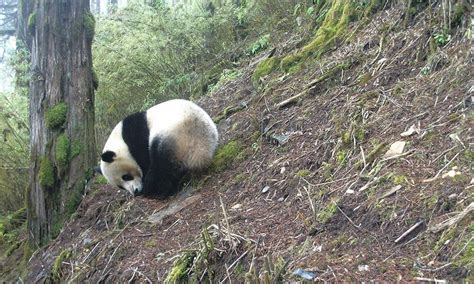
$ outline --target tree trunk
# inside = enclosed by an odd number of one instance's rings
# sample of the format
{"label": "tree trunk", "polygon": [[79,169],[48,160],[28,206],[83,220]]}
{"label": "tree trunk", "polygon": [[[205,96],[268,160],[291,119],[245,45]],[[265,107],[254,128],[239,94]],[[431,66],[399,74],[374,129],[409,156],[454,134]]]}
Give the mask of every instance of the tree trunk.
{"label": "tree trunk", "polygon": [[18,17],[16,30],[17,34],[17,47],[22,45],[30,51],[31,49],[31,40],[32,38],[29,32],[28,27],[28,19],[32,11],[33,6],[31,1],[18,1],[18,7],[17,9]]}
{"label": "tree trunk", "polygon": [[94,33],[95,20],[89,10],[89,0],[60,1],[52,0],[23,0],[34,4],[33,11],[28,18],[28,28],[33,37],[31,44],[31,61],[32,75],[29,94],[30,98],[30,141],[31,151],[30,184],[27,201],[29,240],[31,245],[40,246],[57,236],[65,220],[76,208],[81,199],[86,181],[91,175],[91,169],[95,162],[94,107],[91,44]]}

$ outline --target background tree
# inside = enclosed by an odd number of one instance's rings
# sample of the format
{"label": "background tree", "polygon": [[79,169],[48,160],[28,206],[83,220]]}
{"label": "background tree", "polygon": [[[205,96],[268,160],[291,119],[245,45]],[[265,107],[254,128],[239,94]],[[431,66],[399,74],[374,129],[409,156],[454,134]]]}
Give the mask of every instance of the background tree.
{"label": "background tree", "polygon": [[30,141],[31,151],[30,184],[27,200],[29,241],[33,245],[40,246],[58,234],[66,217],[75,210],[81,198],[86,180],[90,175],[90,170],[95,162],[94,109],[91,45],[94,34],[95,21],[89,10],[89,0],[66,1],[44,0],[28,1],[35,4],[28,18],[28,28],[32,37],[31,46],[31,63],[32,75],[29,92],[30,102]]}

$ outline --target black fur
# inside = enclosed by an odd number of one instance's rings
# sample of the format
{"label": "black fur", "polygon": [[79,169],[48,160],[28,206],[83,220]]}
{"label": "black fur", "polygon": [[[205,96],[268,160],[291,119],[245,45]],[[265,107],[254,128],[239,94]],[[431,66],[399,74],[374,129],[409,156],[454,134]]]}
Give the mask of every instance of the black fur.
{"label": "black fur", "polygon": [[150,154],[150,158],[151,162],[150,167],[143,181],[143,194],[148,197],[157,198],[161,199],[172,195],[179,190],[183,176],[187,173],[182,163],[177,160],[175,156],[175,144],[172,139],[156,137],[152,142]]}
{"label": "black fur", "polygon": [[135,160],[142,170],[145,177],[148,172],[150,162],[149,147],[149,130],[146,118],[146,112],[140,112],[131,115],[127,117],[123,120],[122,131],[122,137],[124,141],[127,145],[131,154]]}
{"label": "black fur", "polygon": [[109,163],[111,163],[115,157],[116,156],[115,152],[111,151],[107,151],[103,153],[102,153],[101,157],[102,161]]}

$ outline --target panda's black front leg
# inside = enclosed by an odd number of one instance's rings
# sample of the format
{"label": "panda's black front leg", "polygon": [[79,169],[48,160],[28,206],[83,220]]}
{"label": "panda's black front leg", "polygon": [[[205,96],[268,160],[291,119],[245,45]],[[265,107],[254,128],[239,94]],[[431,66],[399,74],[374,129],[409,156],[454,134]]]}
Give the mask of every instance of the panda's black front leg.
{"label": "panda's black front leg", "polygon": [[143,180],[143,194],[148,197],[162,199],[170,196],[177,192],[179,189],[182,178],[184,175],[184,170],[182,164],[176,159],[175,150],[176,152],[175,143],[169,139],[159,139],[155,138],[150,148],[150,167]]}

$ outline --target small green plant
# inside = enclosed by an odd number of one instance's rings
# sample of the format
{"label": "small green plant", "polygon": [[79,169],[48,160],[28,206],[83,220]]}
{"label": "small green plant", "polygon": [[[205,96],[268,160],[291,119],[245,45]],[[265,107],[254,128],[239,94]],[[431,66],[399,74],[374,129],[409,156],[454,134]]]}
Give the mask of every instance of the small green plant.
{"label": "small green plant", "polygon": [[328,205],[317,214],[316,219],[318,222],[324,224],[328,222],[337,211],[337,204],[334,202],[330,202]]}
{"label": "small green plant", "polygon": [[262,36],[249,47],[246,53],[249,55],[255,55],[268,48],[270,40],[270,34],[266,34]]}
{"label": "small green plant", "polygon": [[439,47],[443,47],[444,46],[451,40],[451,36],[447,33],[443,32],[438,32],[440,33],[434,33],[433,37],[437,46]]}
{"label": "small green plant", "polygon": [[215,85],[211,86],[210,87],[209,89],[211,93],[216,90],[220,87],[224,85],[226,82],[234,80],[238,78],[241,74],[239,70],[235,69],[224,69],[222,72],[218,81]]}
{"label": "small green plant", "polygon": [[51,278],[56,281],[55,282],[60,280],[62,273],[62,269],[61,269],[63,262],[71,258],[72,256],[72,252],[69,250],[63,250],[55,260],[51,270]]}
{"label": "small green plant", "polygon": [[311,171],[307,169],[301,169],[303,170],[299,170],[298,173],[297,171],[295,175],[298,177],[306,177],[310,175],[311,173]]}
{"label": "small green plant", "polygon": [[188,275],[188,273],[191,267],[196,256],[196,251],[185,251],[180,258],[178,258],[176,262],[174,264],[171,270],[168,274],[164,282],[173,284],[176,283],[187,283]]}
{"label": "small green plant", "polygon": [[348,154],[346,150],[339,150],[336,154],[336,160],[339,165],[343,165],[347,164],[347,156]]}

